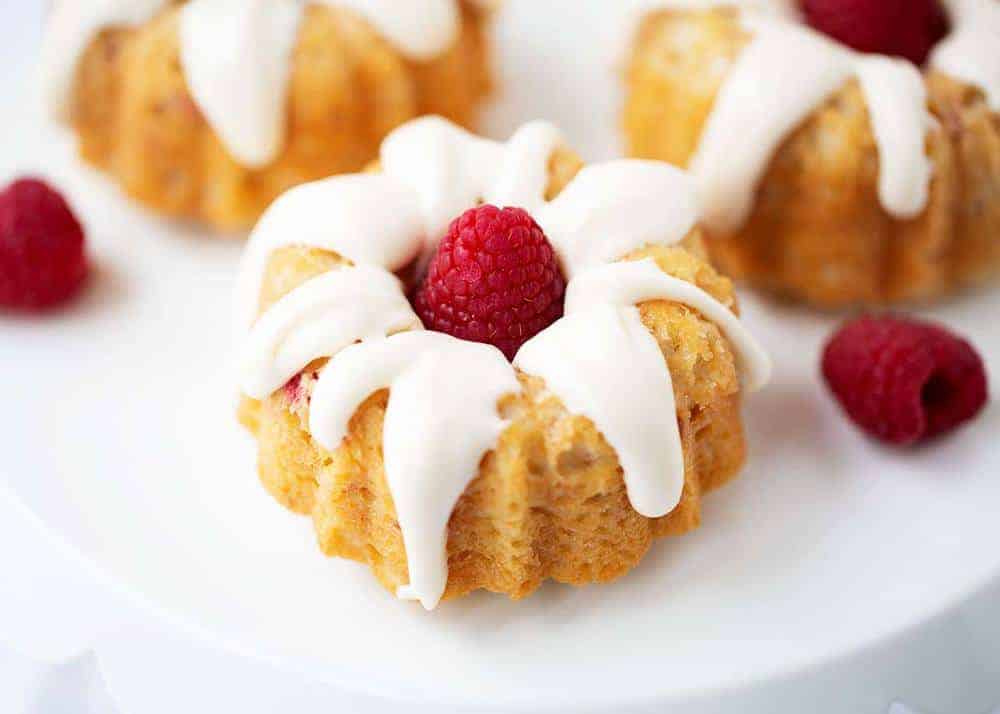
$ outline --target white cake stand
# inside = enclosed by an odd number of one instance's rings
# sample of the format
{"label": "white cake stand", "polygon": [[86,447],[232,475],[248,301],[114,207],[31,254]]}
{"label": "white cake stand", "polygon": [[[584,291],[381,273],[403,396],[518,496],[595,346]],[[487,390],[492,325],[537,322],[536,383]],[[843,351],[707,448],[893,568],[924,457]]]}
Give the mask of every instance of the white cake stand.
{"label": "white cake stand", "polygon": [[[845,422],[816,377],[818,349],[838,320],[746,297],[745,319],[777,357],[776,382],[747,404],[752,460],[743,478],[708,500],[700,532],[658,545],[636,571],[616,584],[579,590],[551,585],[521,604],[479,594],[428,613],[388,596],[358,565],[320,557],[306,522],[282,511],[255,482],[252,441],[235,425],[230,292],[240,247],[146,215],[74,160],[69,139],[38,118],[30,103],[0,120],[8,144],[1,176],[40,171],[66,191],[86,221],[98,270],[87,296],[67,312],[40,321],[0,319],[0,390],[9,406],[0,418],[4,457],[0,483],[0,634],[40,658],[57,660],[92,649],[112,692],[127,714],[187,711],[389,712],[404,704],[410,711],[603,712],[883,714],[895,699],[947,714],[981,714],[1000,699],[1000,526],[995,515],[1000,496],[999,408],[993,404],[975,424],[933,447],[905,453],[876,447]],[[498,26],[505,79],[502,98],[489,115],[489,132],[502,137],[521,121],[540,116],[559,122],[590,159],[613,155],[617,80],[599,51],[606,3],[560,0],[542,4],[511,0]],[[970,336],[982,348],[992,374],[1000,375],[999,293],[991,291],[922,312]]]}

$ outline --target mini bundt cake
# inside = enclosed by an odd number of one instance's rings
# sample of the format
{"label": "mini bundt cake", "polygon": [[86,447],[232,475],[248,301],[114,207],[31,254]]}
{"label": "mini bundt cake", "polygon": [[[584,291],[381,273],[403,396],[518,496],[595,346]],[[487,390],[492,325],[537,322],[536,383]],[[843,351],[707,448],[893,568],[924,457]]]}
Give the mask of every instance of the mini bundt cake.
{"label": "mini bundt cake", "polygon": [[[745,459],[740,396],[768,381],[770,361],[739,324],[732,284],[709,265],[703,250],[692,186],[684,173],[663,163],[629,160],[584,167],[548,123],[528,124],[506,144],[479,139],[440,118],[430,117],[407,123],[385,139],[378,164],[368,172],[300,186],[277,200],[254,229],[239,276],[238,297],[251,331],[243,350],[241,420],[258,438],[260,479],[280,504],[312,517],[322,552],[368,564],[385,588],[427,606],[480,589],[524,598],[548,578],[574,584],[609,581],[636,566],[656,537],[683,533],[698,526],[701,496],[736,476]],[[532,321],[547,314],[549,325]]]}
{"label": "mini bundt cake", "polygon": [[52,12],[43,49],[43,89],[52,112],[77,132],[82,159],[114,176],[129,196],[166,215],[199,220],[220,229],[249,228],[274,198],[295,185],[336,174],[360,170],[377,155],[380,142],[391,129],[421,114],[439,114],[469,126],[490,83],[484,32],[488,11],[486,0],[424,0],[396,3],[348,0],[61,0]]}
{"label": "mini bundt cake", "polygon": [[[1000,1],[981,0],[885,0],[840,7],[836,1],[707,2],[708,7],[677,7],[665,0],[639,20],[627,74],[628,95],[624,119],[630,155],[665,160],[692,171],[703,202],[710,252],[724,272],[772,292],[827,308],[931,299],[997,274],[1000,263]],[[851,48],[830,38],[854,41]],[[881,43],[885,54],[871,53]]]}

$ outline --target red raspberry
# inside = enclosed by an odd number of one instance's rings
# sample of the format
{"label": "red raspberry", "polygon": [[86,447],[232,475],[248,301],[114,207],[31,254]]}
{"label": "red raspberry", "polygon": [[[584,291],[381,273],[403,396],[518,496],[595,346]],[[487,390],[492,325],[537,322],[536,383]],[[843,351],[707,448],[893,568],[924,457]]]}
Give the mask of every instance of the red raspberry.
{"label": "red raspberry", "polygon": [[948,32],[947,16],[938,0],[801,0],[802,8],[808,23],[814,28],[859,51],[902,57],[919,66],[924,64],[931,50]]}
{"label": "red raspberry", "polygon": [[894,444],[909,445],[940,435],[973,418],[984,406],[988,398],[987,377],[982,359],[971,345],[943,328],[929,323],[897,317],[862,317],[843,327],[833,338],[825,350],[822,367],[827,383],[848,414],[858,425],[878,438]]}
{"label": "red raspberry", "polygon": [[88,272],[88,264],[85,254],[83,229],[64,199],[46,184],[36,179],[23,179],[13,183],[0,194],[0,307],[26,311],[39,311],[54,307],[66,301],[78,292]]}
{"label": "red raspberry", "polygon": [[452,223],[446,236],[441,242],[415,299],[415,309],[427,328],[472,341],[491,344],[497,347],[511,360],[521,345],[562,316],[566,284],[552,247],[541,229],[528,213],[518,208],[500,208],[484,205],[468,211]]}

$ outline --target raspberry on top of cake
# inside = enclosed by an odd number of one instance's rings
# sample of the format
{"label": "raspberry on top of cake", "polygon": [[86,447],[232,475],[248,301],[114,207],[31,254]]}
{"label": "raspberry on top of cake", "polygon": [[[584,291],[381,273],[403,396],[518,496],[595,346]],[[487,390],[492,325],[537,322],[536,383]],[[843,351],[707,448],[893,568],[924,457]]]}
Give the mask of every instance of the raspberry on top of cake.
{"label": "raspberry on top of cake", "polygon": [[[746,390],[758,389],[769,379],[770,360],[738,321],[728,286],[726,301],[698,285],[716,273],[681,244],[697,231],[697,203],[687,175],[662,163],[628,160],[575,168],[557,193],[550,190],[563,140],[558,130],[545,122],[529,123],[504,144],[480,139],[437,117],[410,122],[390,135],[382,146],[379,172],[332,178],[292,190],[273,205],[253,233],[241,270],[237,296],[250,330],[242,370],[243,392],[258,403],[279,402],[246,420],[257,428],[264,470],[303,471],[307,494],[287,505],[312,512],[326,550],[369,562],[385,585],[431,609],[443,598],[483,587],[521,597],[550,575],[571,583],[603,580],[620,574],[640,558],[658,524],[688,498],[687,471],[708,470],[703,488],[732,476],[743,456],[712,466],[717,456],[690,454],[695,438],[714,439],[708,427],[681,432],[678,399],[694,411],[683,388],[675,394],[670,360],[696,375],[734,356]],[[544,411],[585,418],[596,442],[563,453],[558,468],[582,468],[592,480],[572,487],[622,494],[626,518],[645,533],[635,547],[628,529],[618,537],[631,548],[626,557],[611,541],[584,542],[584,518],[603,533],[619,517],[595,495],[580,502],[579,541],[561,555],[568,564],[573,547],[604,554],[604,566],[583,565],[571,574],[554,561],[539,564],[539,545],[512,536],[513,524],[552,519],[539,492],[536,513],[511,503],[509,516],[481,503],[474,518],[465,504],[491,470],[530,468],[522,446],[508,459],[504,448],[517,441],[565,438],[539,421]],[[697,326],[690,339],[709,341],[696,352],[664,321],[643,312],[648,306],[673,304]],[[491,498],[533,487],[559,499],[565,482],[527,485],[509,474],[487,490]],[[517,561],[518,577],[498,566],[507,550],[490,540],[535,553],[531,566]],[[263,444],[274,433],[295,446],[295,455]],[[664,272],[671,259],[684,265],[684,278]],[[460,549],[462,523],[476,536]],[[703,386],[708,396],[721,386],[707,378]],[[478,532],[497,517],[492,537]],[[280,268],[276,264],[287,249],[296,250]]]}

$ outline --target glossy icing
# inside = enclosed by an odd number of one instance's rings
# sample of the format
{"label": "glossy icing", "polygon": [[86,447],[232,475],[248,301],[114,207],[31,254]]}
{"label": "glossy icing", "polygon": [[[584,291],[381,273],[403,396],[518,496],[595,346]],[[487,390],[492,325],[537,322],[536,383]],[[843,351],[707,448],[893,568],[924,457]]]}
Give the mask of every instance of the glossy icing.
{"label": "glossy icing", "polygon": [[399,598],[418,600],[426,609],[433,609],[444,593],[447,581],[447,524],[453,508],[477,471],[484,454],[493,449],[506,424],[496,409],[500,398],[519,389],[516,374],[502,353],[491,346],[459,340],[440,333],[421,330],[357,344],[338,352],[321,374],[312,395],[309,428],[317,443],[330,450],[336,449],[348,433],[348,424],[358,405],[379,389],[390,389],[383,427],[383,464],[407,554],[410,582],[396,591]]}
{"label": "glossy icing", "polygon": [[857,54],[798,24],[755,15],[743,18],[755,37],[732,66],[719,92],[690,165],[704,203],[706,224],[719,232],[731,232],[739,228],[752,211],[757,186],[782,141],[820,105],[852,77],[859,78],[872,119],[880,160],[879,194],[885,208],[899,218],[912,218],[924,211],[932,170],[924,149],[926,133],[932,124],[926,105],[926,88],[917,67],[903,60]]}
{"label": "glossy icing", "polygon": [[245,167],[266,167],[280,152],[285,138],[286,100],[290,72],[289,67],[303,13],[303,5],[297,0],[190,0],[180,13],[180,57],[192,98],[201,109],[206,120],[223,142],[231,155]]}
{"label": "glossy icing", "polygon": [[662,517],[674,509],[680,501],[685,479],[684,453],[676,413],[672,380],[657,342],[642,322],[637,308],[600,303],[590,309],[568,314],[522,346],[513,362],[519,369],[544,379],[547,389],[557,395],[570,412],[588,417],[617,452],[631,505],[642,515],[652,518]]}
{"label": "glossy icing", "polygon": [[366,264],[323,273],[286,295],[267,310],[256,325],[244,350],[244,363],[241,370],[244,392],[261,398],[277,390],[313,360],[332,355],[359,340],[369,340],[420,327],[420,322],[406,298],[399,280],[389,271]]}
{"label": "glossy icing", "polygon": [[[934,168],[926,154],[926,135],[934,123],[928,111],[926,87],[920,70],[904,60],[855,52],[802,24],[793,3],[788,0],[631,0],[624,37],[633,37],[641,19],[657,9],[675,8],[736,7],[752,39],[729,68],[690,164],[705,210],[704,219],[709,227],[725,234],[739,229],[753,208],[756,188],[778,147],[814,111],[849,80],[857,79],[865,96],[880,159],[879,198],[887,212],[900,219],[913,219],[925,210]],[[1000,4],[994,0],[943,0],[952,22],[952,33],[931,53],[930,66],[981,88],[995,111],[1000,108]]]}
{"label": "glossy icing", "polygon": [[[461,30],[460,0],[225,0],[190,0],[180,11],[180,32],[181,63],[193,98],[217,136],[236,160],[248,167],[263,167],[278,157],[284,140],[286,107],[291,57],[305,10],[312,3],[347,9],[363,17],[405,56],[421,62],[434,58],[452,46]],[[72,83],[80,55],[102,29],[121,26],[134,27],[150,21],[169,4],[168,0],[59,0],[49,18],[42,54],[41,80],[46,101],[54,115],[65,122],[68,118]]]}
{"label": "glossy icing", "polygon": [[772,367],[770,358],[731,310],[705,291],[691,283],[663,272],[651,257],[636,261],[616,262],[591,269],[570,283],[567,289],[565,308],[567,314],[580,313],[599,305],[626,307],[657,300],[669,300],[681,303],[697,311],[716,325],[731,344],[740,364],[745,389],[752,392],[762,389],[771,379]]}

